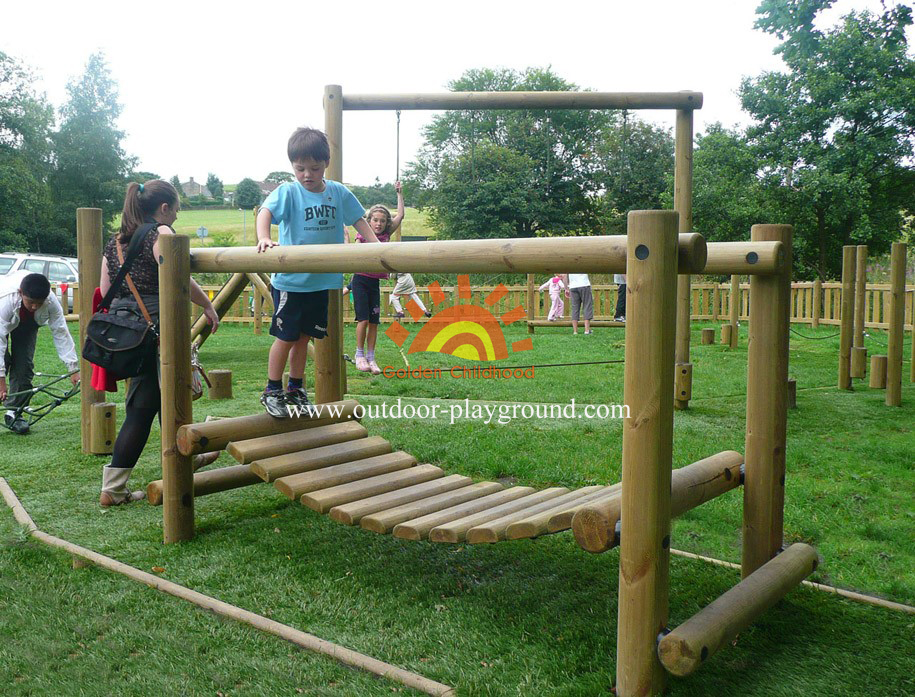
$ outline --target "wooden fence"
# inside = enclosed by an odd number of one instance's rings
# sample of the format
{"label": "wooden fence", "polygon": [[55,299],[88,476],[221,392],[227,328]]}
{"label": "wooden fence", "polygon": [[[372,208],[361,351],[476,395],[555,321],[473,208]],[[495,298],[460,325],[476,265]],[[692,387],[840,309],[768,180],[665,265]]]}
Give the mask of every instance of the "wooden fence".
{"label": "wooden fence", "polygon": [[[791,323],[815,326],[840,324],[842,286],[840,282],[814,282],[793,282],[791,294]],[[528,287],[524,285],[505,286],[507,292],[491,306],[484,303],[486,297],[495,290],[496,286],[474,286],[470,300],[457,300],[457,286],[441,286],[445,299],[436,309],[427,288],[418,287],[419,294],[426,307],[433,311],[455,304],[473,304],[487,307],[493,315],[499,316],[518,306],[528,309]],[[691,320],[696,321],[727,321],[730,312],[731,284],[695,283],[691,287]],[[255,289],[247,288],[222,319],[229,323],[251,323],[259,334],[263,322],[272,316],[272,302],[270,298],[261,298]],[[865,293],[865,324],[866,328],[887,329],[890,303],[890,285],[867,283]],[[617,286],[612,285],[592,285],[595,319],[613,320],[617,296]],[[532,319],[547,319],[550,304],[548,293],[535,291]],[[915,321],[915,286],[906,286],[905,329],[910,331]],[[393,320],[394,309],[388,302],[393,285],[381,287],[382,322]],[[739,318],[746,321],[749,316],[749,284],[740,284],[739,301]],[[354,311],[350,301],[344,302],[344,322],[355,322]],[[70,284],[73,290],[73,307],[79,307],[79,284]],[[64,304],[66,291],[56,285],[52,288]],[[220,286],[202,286],[212,299]],[[570,319],[570,303],[566,298],[563,318]],[[79,315],[67,314],[68,321],[76,321]],[[199,313],[199,308],[192,306],[195,318]]]}

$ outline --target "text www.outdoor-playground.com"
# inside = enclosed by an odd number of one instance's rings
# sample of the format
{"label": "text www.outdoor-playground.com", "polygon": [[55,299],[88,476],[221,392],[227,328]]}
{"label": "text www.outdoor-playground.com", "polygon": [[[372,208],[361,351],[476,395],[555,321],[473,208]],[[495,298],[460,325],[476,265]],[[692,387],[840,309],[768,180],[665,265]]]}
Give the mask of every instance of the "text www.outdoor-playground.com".
{"label": "text www.outdoor-playground.com", "polygon": [[[629,405],[610,404],[576,404],[574,397],[567,404],[522,404],[518,403],[498,404],[471,403],[467,398],[463,402],[422,404],[404,403],[399,397],[394,405],[390,405],[386,402],[372,405],[357,405],[346,418],[360,419],[366,418],[425,420],[448,419],[450,424],[463,420],[481,421],[485,424],[496,423],[503,425],[517,419],[542,420],[596,419],[600,420],[629,418]],[[306,407],[287,405],[287,412],[291,418],[303,417],[340,419],[344,417],[344,406],[338,403],[332,404],[319,404]]]}

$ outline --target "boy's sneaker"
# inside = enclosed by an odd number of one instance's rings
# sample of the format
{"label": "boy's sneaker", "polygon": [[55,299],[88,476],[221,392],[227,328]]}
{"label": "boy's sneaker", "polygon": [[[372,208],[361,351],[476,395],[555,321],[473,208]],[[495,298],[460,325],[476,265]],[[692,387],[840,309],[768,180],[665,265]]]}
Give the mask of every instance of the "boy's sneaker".
{"label": "boy's sneaker", "polygon": [[625,323],[625,317],[620,316],[615,318],[615,321]]}
{"label": "boy's sneaker", "polygon": [[362,372],[370,372],[370,368],[368,362],[365,357],[357,356],[355,362],[356,369]]}
{"label": "boy's sneaker", "polygon": [[5,423],[8,428],[15,433],[21,435],[27,434],[30,429],[28,422],[18,416],[16,418],[8,414],[5,417]]}
{"label": "boy's sneaker", "polygon": [[405,317],[405,314],[402,312],[398,312],[394,315],[396,319],[401,319]]}
{"label": "boy's sneaker", "polygon": [[308,397],[307,392],[304,388],[294,388],[286,391],[285,396],[287,406],[297,407],[299,416],[315,416],[315,409]]}
{"label": "boy's sneaker", "polygon": [[289,414],[286,408],[286,398],[283,390],[270,390],[262,393],[260,401],[269,415],[275,418],[288,418]]}
{"label": "boy's sneaker", "polygon": [[427,311],[424,312],[425,317],[430,318],[432,317],[432,312],[427,310]]}
{"label": "boy's sneaker", "polygon": [[368,367],[370,372],[374,375],[378,375],[382,373],[382,370],[374,360],[368,362]]}

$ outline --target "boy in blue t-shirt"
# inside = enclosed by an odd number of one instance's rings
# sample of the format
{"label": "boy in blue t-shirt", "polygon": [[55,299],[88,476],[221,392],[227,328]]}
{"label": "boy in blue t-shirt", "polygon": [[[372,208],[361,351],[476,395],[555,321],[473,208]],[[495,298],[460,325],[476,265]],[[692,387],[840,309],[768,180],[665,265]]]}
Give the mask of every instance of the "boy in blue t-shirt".
{"label": "boy in blue t-shirt", "polygon": [[[342,244],[344,240],[344,225],[351,225],[370,242],[378,242],[377,238],[363,217],[364,209],[353,194],[341,183],[325,180],[324,175],[330,159],[329,145],[324,132],[309,128],[298,128],[289,139],[287,150],[296,181],[282,184],[269,195],[258,213],[256,224],[258,254],[276,245],[315,244]],[[274,273],[271,281],[274,311],[270,332],[276,338],[270,350],[268,362],[268,383],[260,400],[268,413],[278,419],[290,416],[289,406],[297,407],[301,413],[313,414],[304,384],[308,341],[327,336],[328,290],[342,287],[342,273]],[[279,224],[279,244],[270,238],[270,224]],[[288,360],[289,380],[287,392],[283,393],[282,376]]]}

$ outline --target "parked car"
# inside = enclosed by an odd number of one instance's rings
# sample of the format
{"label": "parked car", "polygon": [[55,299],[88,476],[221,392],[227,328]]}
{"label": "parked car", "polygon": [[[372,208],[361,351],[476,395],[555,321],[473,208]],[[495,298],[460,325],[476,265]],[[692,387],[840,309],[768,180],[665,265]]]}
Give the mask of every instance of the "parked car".
{"label": "parked car", "polygon": [[[52,284],[58,285],[75,283],[78,279],[78,258],[30,253],[1,253],[0,258],[0,274],[5,275],[19,271],[25,271],[33,273],[40,273],[46,276]],[[67,302],[66,312],[73,313],[73,288],[66,288]]]}

